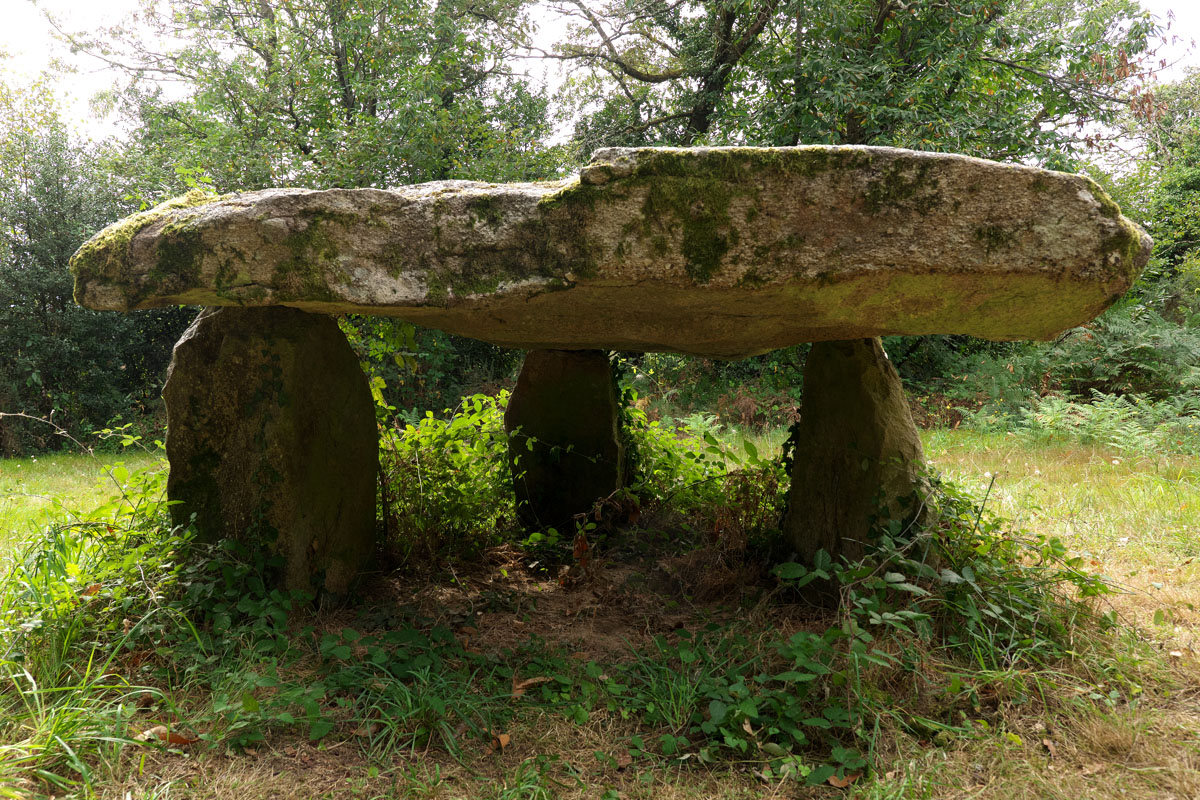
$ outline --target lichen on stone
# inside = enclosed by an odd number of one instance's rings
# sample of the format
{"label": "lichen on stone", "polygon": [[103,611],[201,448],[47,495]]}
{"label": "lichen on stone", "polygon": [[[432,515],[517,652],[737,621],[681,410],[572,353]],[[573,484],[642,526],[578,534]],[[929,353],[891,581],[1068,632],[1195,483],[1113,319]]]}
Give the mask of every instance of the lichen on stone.
{"label": "lichen on stone", "polygon": [[185,195],[171,199],[155,207],[128,217],[103,229],[82,246],[72,258],[70,263],[72,274],[76,277],[101,277],[118,281],[124,274],[127,264],[129,246],[136,235],[175,211],[200,207],[217,202],[230,195],[221,196],[193,189]]}
{"label": "lichen on stone", "polygon": [[278,300],[334,301],[337,297],[330,287],[331,281],[346,283],[348,277],[338,263],[339,251],[336,238],[325,226],[338,225],[350,230],[359,220],[359,216],[324,210],[316,210],[302,217],[302,226],[290,232],[284,240],[284,245],[290,253],[290,257],[278,264],[272,278]]}
{"label": "lichen on stone", "polygon": [[913,210],[923,215],[930,213],[941,201],[941,194],[939,190],[939,179],[934,172],[935,163],[931,161],[919,161],[913,164],[902,162],[894,162],[885,166],[878,174],[870,179],[864,192],[865,205],[870,213],[876,214],[886,211],[900,211]]}
{"label": "lichen on stone", "polygon": [[975,231],[975,240],[981,245],[989,256],[999,251],[1008,249],[1016,245],[1017,237],[1015,233],[998,225],[991,224],[979,227]]}
{"label": "lichen on stone", "polygon": [[279,189],[243,194],[213,210],[160,209],[117,226],[126,238],[111,248],[90,243],[78,257],[80,278],[94,261],[113,273],[80,281],[81,299],[95,309],[127,310],[185,302],[206,305],[285,305],[323,313],[379,313],[516,348],[670,350],[724,358],[739,357],[803,341],[897,333],[966,333],[993,338],[1041,338],[1081,323],[1105,307],[1145,263],[1150,243],[1097,186],[1081,177],[951,155],[884,148],[803,146],[796,148],[615,149],[600,151],[578,180],[502,186],[449,182],[384,191]]}

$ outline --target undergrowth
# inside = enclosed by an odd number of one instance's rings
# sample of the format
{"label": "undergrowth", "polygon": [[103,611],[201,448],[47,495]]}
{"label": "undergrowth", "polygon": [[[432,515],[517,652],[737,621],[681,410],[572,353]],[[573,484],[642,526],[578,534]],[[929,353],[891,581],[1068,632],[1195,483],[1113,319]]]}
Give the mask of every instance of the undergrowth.
{"label": "undergrowth", "polygon": [[[1071,666],[1086,649],[1079,642],[1117,624],[1094,604],[1110,587],[1085,571],[1057,540],[1013,530],[956,487],[936,480],[931,525],[915,537],[899,529],[878,531],[870,556],[858,563],[779,564],[753,587],[730,622],[694,616],[688,624],[627,645],[625,657],[577,659],[567,648],[534,635],[502,647],[479,649],[462,633],[405,605],[367,605],[333,623],[311,609],[312,597],[275,590],[261,580],[273,565],[232,543],[204,548],[166,520],[162,469],[130,474],[122,466],[109,472],[122,489],[112,502],[72,523],[52,526],[15,556],[0,589],[0,794],[98,796],[139,748],[189,747],[200,752],[231,752],[282,739],[349,742],[371,764],[434,751],[465,764],[532,714],[551,714],[577,726],[608,718],[627,726],[620,753],[597,752],[599,763],[618,758],[642,770],[696,764],[753,770],[762,780],[841,785],[878,766],[873,755],[883,726],[921,736],[974,736],[999,682],[1007,693],[1035,695],[1038,673],[1078,684],[1077,702],[1116,703],[1141,691],[1132,678],[1118,679],[1098,654],[1080,670]],[[442,554],[452,529],[460,568],[495,544],[519,546],[501,523],[506,445],[498,420],[504,401],[472,398],[448,419],[428,419],[387,433],[395,537],[412,537],[411,552]],[[632,421],[644,467],[640,487],[663,498],[658,519],[677,526],[672,545],[722,551],[725,558],[760,559],[754,541],[771,542],[779,494],[779,464],[760,457],[753,444],[723,442],[713,428],[685,431],[642,417]],[[842,599],[837,613],[815,615],[801,605],[813,581],[833,585]],[[1091,685],[1093,672],[1108,681],[1105,694]]]}
{"label": "undergrowth", "polygon": [[[509,438],[503,417],[510,394],[503,391],[494,396],[476,395],[464,398],[457,407],[410,422],[397,422],[381,431],[381,515],[387,543],[400,564],[434,563],[476,558],[485,548],[509,541],[529,541],[519,526],[509,461]],[[637,508],[637,516],[699,521],[723,520],[725,528],[735,528],[759,542],[775,534],[785,486],[780,463],[760,456],[755,442],[701,414],[678,423],[651,419],[637,404],[636,392],[627,388],[621,423],[634,472],[625,491],[576,519],[579,529],[597,530],[596,520],[605,523],[616,506]],[[547,531],[534,534],[532,543],[568,541],[576,531]],[[518,430],[512,435],[525,442]]]}

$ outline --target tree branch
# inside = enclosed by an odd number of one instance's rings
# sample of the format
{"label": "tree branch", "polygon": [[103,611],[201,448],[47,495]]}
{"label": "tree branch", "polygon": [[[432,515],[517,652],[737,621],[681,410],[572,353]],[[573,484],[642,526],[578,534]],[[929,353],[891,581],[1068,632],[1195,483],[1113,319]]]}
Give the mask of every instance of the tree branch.
{"label": "tree branch", "polygon": [[1056,85],[1071,89],[1078,89],[1098,99],[1124,104],[1129,103],[1127,98],[1105,93],[1080,83],[1009,60],[986,56],[981,56],[981,60],[1038,76],[1050,81]]}
{"label": "tree branch", "polygon": [[605,30],[601,21],[590,11],[582,0],[572,0],[600,37],[608,51],[607,55],[598,51],[592,52],[592,57],[605,60],[617,67],[634,79],[648,83],[661,83],[682,77],[688,73],[680,70],[675,70],[663,73],[653,73],[647,72],[627,63],[618,52],[609,35]]}

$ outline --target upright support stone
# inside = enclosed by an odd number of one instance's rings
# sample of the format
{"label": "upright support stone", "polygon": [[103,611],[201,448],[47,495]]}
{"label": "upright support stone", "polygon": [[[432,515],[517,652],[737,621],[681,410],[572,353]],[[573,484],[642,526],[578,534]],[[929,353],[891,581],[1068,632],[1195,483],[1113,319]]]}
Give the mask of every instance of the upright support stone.
{"label": "upright support stone", "polygon": [[168,414],[167,454],[170,465],[168,492],[175,524],[185,524],[192,518],[201,541],[232,537],[283,556],[282,584],[289,589],[345,593],[373,555],[376,541],[375,493],[377,470],[377,436],[372,399],[363,373],[343,334],[331,318],[287,308],[227,309],[204,310],[176,345],[163,394]]}
{"label": "upright support stone", "polygon": [[535,350],[528,352],[505,414],[505,425],[510,435],[509,454],[520,518],[528,528],[567,527],[575,515],[588,512],[596,501],[624,486],[624,449],[619,436],[617,394],[607,354],[599,350]]}
{"label": "upright support stone", "polygon": [[922,446],[897,372],[888,359],[878,338],[814,343],[806,362],[800,423],[795,437],[795,458],[783,527],[803,563],[811,563],[816,552],[822,549],[834,556],[862,557],[873,518],[910,520],[919,513],[923,487],[921,472],[924,462]]}

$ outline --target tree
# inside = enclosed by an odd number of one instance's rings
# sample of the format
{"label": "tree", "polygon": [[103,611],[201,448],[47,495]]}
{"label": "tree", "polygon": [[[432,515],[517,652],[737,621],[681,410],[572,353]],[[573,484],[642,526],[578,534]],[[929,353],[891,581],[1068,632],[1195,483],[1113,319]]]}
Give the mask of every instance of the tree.
{"label": "tree", "polygon": [[[140,20],[95,34],[62,33],[73,45],[125,70],[130,83],[108,95],[109,105],[129,119],[133,138],[118,168],[137,185],[148,187],[147,204],[196,185],[223,192],[289,185],[313,187],[380,187],[443,179],[514,181],[554,177],[562,171],[562,149],[543,144],[550,137],[549,98],[515,70],[510,56],[529,31],[524,0],[144,0]],[[409,367],[461,377],[470,370],[461,361],[505,362],[497,348],[442,337],[389,318],[351,318],[351,338],[371,373],[387,379],[389,400],[399,406],[452,403],[419,377],[403,380]],[[396,354],[396,341],[431,357],[418,360],[379,358],[380,353]],[[455,359],[424,352],[427,347],[448,345]]]}
{"label": "tree", "polygon": [[[85,434],[130,411],[156,409],[159,383],[173,342],[191,315],[176,309],[129,315],[103,314],[82,309],[73,302],[68,260],[81,243],[107,222],[134,209],[120,199],[128,193],[106,167],[111,153],[102,147],[85,147],[71,142],[54,104],[49,84],[42,79],[26,90],[17,90],[0,83],[0,353],[0,412],[21,413],[52,420],[74,434]],[[51,430],[17,418],[0,418],[0,450],[10,454],[49,443]]]}
{"label": "tree", "polygon": [[[110,96],[112,104],[131,119],[139,150],[151,165],[169,165],[206,174],[218,190],[242,190],[282,185],[376,187],[450,178],[521,181],[553,174],[559,166],[554,151],[540,144],[548,136],[547,103],[509,64],[509,55],[529,27],[522,0],[165,0],[145,0],[140,22],[90,35],[64,33],[73,45],[127,71],[131,84]],[[172,83],[184,86],[183,98],[162,88]]]}
{"label": "tree", "polygon": [[1157,116],[1141,120],[1138,126],[1145,155],[1143,161],[1155,179],[1148,198],[1147,222],[1156,241],[1155,257],[1169,275],[1186,275],[1193,288],[1200,287],[1200,71],[1193,71],[1184,80],[1163,88]]}
{"label": "tree", "polygon": [[602,144],[679,143],[783,145],[810,143],[890,145],[966,153],[1003,160],[1052,159],[1080,151],[1096,134],[1088,123],[1107,122],[1139,97],[1148,74],[1157,24],[1134,0],[939,0],[933,3],[898,0],[678,0],[613,1],[599,6],[579,0],[550,0],[558,12],[575,20],[570,41],[547,55],[577,66],[569,91],[578,114],[576,139],[582,150]]}

